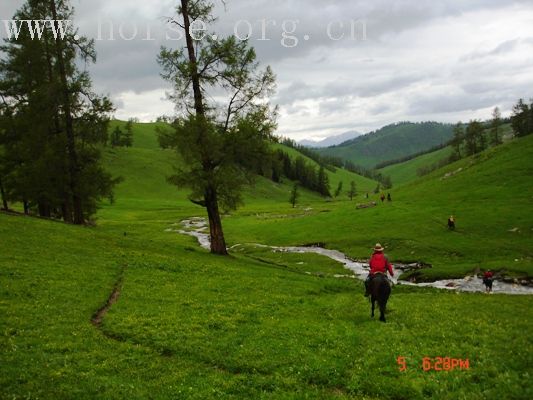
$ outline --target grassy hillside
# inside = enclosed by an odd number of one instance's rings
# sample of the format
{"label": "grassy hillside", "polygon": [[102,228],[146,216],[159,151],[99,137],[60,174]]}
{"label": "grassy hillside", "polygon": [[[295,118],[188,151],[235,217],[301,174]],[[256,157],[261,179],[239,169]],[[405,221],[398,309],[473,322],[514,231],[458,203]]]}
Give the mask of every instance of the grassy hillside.
{"label": "grassy hillside", "polygon": [[[194,238],[164,231],[184,218],[205,213],[186,199],[186,194],[165,183],[162,177],[173,159],[172,153],[157,149],[150,124],[134,126],[136,148],[114,150],[106,155],[111,169],[125,178],[118,188],[116,204],[104,204],[95,227],[78,227],[40,219],[0,213],[0,398],[203,399],[219,398],[444,399],[528,399],[532,397],[530,335],[533,325],[533,310],[528,296],[458,294],[428,289],[395,286],[389,304],[388,324],[369,319],[369,304],[362,294],[362,282],[333,276],[348,273],[336,263],[316,255],[275,253],[251,246],[228,257],[213,256],[199,248]],[[222,218],[229,243],[258,242],[273,244],[294,244],[322,241],[355,257],[366,257],[376,240],[384,242],[393,261],[405,258],[433,261],[436,275],[464,273],[483,257],[482,267],[510,265],[510,269],[531,271],[532,216],[529,212],[533,192],[526,178],[532,173],[533,137],[527,137],[461,162],[393,192],[393,203],[358,211],[350,200],[327,202],[311,193],[305,194],[306,208],[291,209],[283,191],[289,187],[261,180],[248,192],[245,207]],[[451,357],[469,360],[469,368],[450,371],[422,371],[423,357]],[[105,304],[115,286],[121,293],[98,327],[90,322],[95,312]],[[443,226],[449,212],[457,213],[458,231],[449,233]],[[408,370],[400,373],[397,357],[406,357]],[[440,180],[446,171],[456,171],[460,166],[464,169],[448,179]],[[507,232],[514,225],[520,232]]]}
{"label": "grassy hillside", "polygon": [[[164,128],[166,124],[158,123],[136,123],[133,128],[134,134],[134,145],[130,148],[119,147],[112,149],[108,149],[104,152],[106,165],[114,175],[123,177],[125,181],[116,188],[117,205],[120,206],[122,199],[138,199],[145,204],[146,209],[152,208],[152,200],[157,202],[164,199],[166,205],[176,204],[176,201],[186,201],[187,189],[180,191],[166,182],[166,178],[173,173],[173,165],[178,161],[173,151],[160,149],[157,140],[156,126]],[[245,204],[249,202],[262,203],[267,209],[279,203],[288,203],[289,196],[293,184],[286,178],[280,185],[262,177],[257,177],[255,184],[245,190],[244,197]],[[344,193],[341,197],[345,198],[351,181],[355,181],[358,193],[366,192],[375,189],[376,182],[343,169],[336,169],[336,172],[327,171],[332,193],[337,186],[339,181],[343,181]],[[318,194],[300,187],[299,207],[308,207],[310,203],[320,199]],[[318,167],[317,163],[293,149],[277,143],[274,148],[280,148],[294,158],[301,156],[309,163]],[[110,130],[118,125],[122,127],[126,124],[122,121],[113,121]]]}
{"label": "grassy hillside", "polygon": [[[356,185],[356,189],[358,193],[364,193],[372,191],[376,187],[377,183],[376,181],[370,179],[354,173],[341,168],[336,168],[335,172],[327,171],[332,194],[333,194],[338,185],[342,180],[343,184],[343,191],[344,193],[348,191],[350,187],[350,182],[354,181]],[[294,149],[277,143],[274,148],[282,150],[290,155],[294,159],[297,157],[301,157],[309,163],[313,165],[318,169],[319,165],[313,160]]]}
{"label": "grassy hillside", "polygon": [[[413,260],[425,261],[434,264],[433,269],[423,271],[429,277],[461,276],[478,268],[495,268],[532,274],[533,216],[527,211],[533,195],[533,188],[525,177],[533,175],[533,166],[527,161],[533,157],[533,137],[529,136],[486,151],[474,157],[461,160],[418,180],[392,191],[393,202],[382,204],[370,209],[358,210],[348,201],[329,208],[330,213],[322,213],[298,220],[255,221],[251,218],[229,220],[226,229],[232,242],[254,241],[284,245],[317,242],[326,243],[328,247],[342,250],[355,258],[367,257],[371,244],[377,242],[385,242],[390,252],[396,259],[408,261]],[[454,232],[446,230],[446,220],[451,213],[456,216],[458,229]],[[461,172],[443,180],[445,173],[452,172],[461,168]],[[519,232],[511,232],[516,227]]]}
{"label": "grassy hillside", "polygon": [[433,122],[414,123],[408,122],[403,122],[386,126],[378,130],[346,142],[339,145],[317,150],[320,154],[339,157],[354,162],[354,163],[368,168],[372,168],[380,162],[397,159],[426,150],[448,141],[452,136],[452,125],[444,124]]}
{"label": "grassy hillside", "polygon": [[[150,123],[136,123],[133,128],[134,136],[134,145],[130,148],[120,147],[112,149],[108,149],[104,152],[107,168],[114,174],[124,178],[124,182],[118,185],[116,191],[117,205],[121,204],[121,199],[135,200],[145,203],[145,209],[151,209],[153,201],[170,205],[183,202],[188,203],[187,196],[187,189],[179,190],[175,187],[167,183],[166,178],[173,173],[173,167],[177,161],[177,156],[173,151],[161,149],[158,144],[156,126],[164,128],[166,124]],[[289,181],[279,184],[258,176],[255,184],[251,187],[247,188],[244,194],[244,200],[263,201],[270,205],[274,202],[288,203],[289,195],[292,186]],[[320,198],[317,194],[302,188],[300,200],[301,204]],[[117,124],[122,126],[126,123],[121,121],[113,121],[110,127],[112,130]],[[201,207],[197,207],[198,211],[202,211]]]}
{"label": "grassy hillside", "polygon": [[401,163],[390,165],[378,170],[383,174],[390,177],[394,186],[402,185],[418,178],[417,172],[419,168],[428,166],[438,162],[448,157],[452,154],[452,148],[448,146],[430,153],[425,154],[410,160]]}
{"label": "grassy hillside", "polygon": [[[452,147],[448,147],[424,154],[407,161],[390,165],[378,170],[391,178],[393,185],[397,186],[414,180],[418,178],[417,171],[421,168],[433,165],[449,157],[452,153]],[[504,124],[500,127],[504,142],[506,142],[512,139],[512,128],[510,124]],[[487,142],[490,142],[490,130],[489,127],[486,131]]]}

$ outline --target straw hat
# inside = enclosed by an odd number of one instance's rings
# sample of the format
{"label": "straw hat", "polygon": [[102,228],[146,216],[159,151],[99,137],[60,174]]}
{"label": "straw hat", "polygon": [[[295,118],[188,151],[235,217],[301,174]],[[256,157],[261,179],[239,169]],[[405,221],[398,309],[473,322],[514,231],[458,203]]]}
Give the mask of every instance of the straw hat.
{"label": "straw hat", "polygon": [[374,248],[374,251],[382,251],[384,250],[384,246],[383,248],[380,243],[377,243]]}

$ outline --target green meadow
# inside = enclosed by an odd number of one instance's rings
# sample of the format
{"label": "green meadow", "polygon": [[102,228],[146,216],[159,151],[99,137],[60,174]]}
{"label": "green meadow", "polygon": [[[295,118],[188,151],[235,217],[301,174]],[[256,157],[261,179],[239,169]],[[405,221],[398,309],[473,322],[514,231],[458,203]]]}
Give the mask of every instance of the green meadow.
{"label": "green meadow", "polygon": [[394,186],[398,186],[417,179],[418,175],[418,170],[423,167],[429,166],[444,159],[452,154],[452,148],[448,146],[442,149],[428,153],[402,163],[390,165],[379,170],[380,172],[390,177]]}
{"label": "green meadow", "polygon": [[[377,207],[357,210],[354,204],[368,201],[361,194],[352,201],[345,198],[336,202],[318,203],[312,215],[301,218],[272,217],[259,219],[244,207],[236,213],[237,218],[227,218],[226,231],[231,243],[254,242],[273,245],[299,245],[311,243],[325,243],[328,248],[340,250],[356,259],[366,258],[373,244],[378,241],[384,244],[393,259],[406,262],[421,261],[432,264],[434,268],[423,270],[423,275],[431,279],[463,276],[478,269],[490,268],[529,277],[533,268],[533,218],[528,209],[533,198],[533,188],[527,177],[532,176],[533,168],[528,162],[533,156],[533,141],[531,137],[525,137],[451,164],[428,175],[391,191],[392,202],[381,203],[377,195],[371,195],[370,199],[379,202]],[[446,222],[449,215],[456,216],[457,229],[452,232],[447,229]]]}
{"label": "green meadow", "polygon": [[[135,124],[133,148],[106,149],[105,164],[113,174],[124,178],[115,191],[115,203],[103,203],[93,227],[84,227],[0,212],[0,398],[10,399],[149,399],[251,399],[531,399],[533,309],[530,296],[470,294],[396,285],[393,289],[385,325],[370,317],[370,307],[361,281],[333,276],[350,273],[339,264],[319,255],[275,253],[252,245],[241,246],[227,257],[210,255],[192,237],[166,231],[185,218],[204,215],[204,210],[187,200],[187,189],[178,189],[165,182],[175,160],[174,152],[158,149],[154,124]],[[302,245],[319,242],[357,259],[367,259],[376,241],[385,245],[391,261],[419,261],[431,264],[418,279],[459,277],[488,267],[513,276],[531,277],[533,269],[532,165],[533,137],[529,135],[452,164],[419,179],[410,179],[390,192],[394,201],[382,204],[373,193],[368,201],[363,195],[378,184],[340,169],[329,175],[333,191],[340,180],[346,192],[352,179],[360,192],[351,202],[346,193],[329,201],[303,189],[296,208],[289,204],[290,181],[277,184],[260,177],[244,194],[244,206],[222,217],[228,244]],[[445,371],[422,369],[423,358],[449,357],[468,361],[468,367]],[[90,322],[94,315],[106,302],[115,287],[119,289],[118,301],[110,306],[99,327]],[[448,232],[445,221],[450,214],[456,215],[457,231]],[[377,207],[356,210],[356,204],[377,199]],[[407,370],[401,372],[397,357],[405,357]]]}

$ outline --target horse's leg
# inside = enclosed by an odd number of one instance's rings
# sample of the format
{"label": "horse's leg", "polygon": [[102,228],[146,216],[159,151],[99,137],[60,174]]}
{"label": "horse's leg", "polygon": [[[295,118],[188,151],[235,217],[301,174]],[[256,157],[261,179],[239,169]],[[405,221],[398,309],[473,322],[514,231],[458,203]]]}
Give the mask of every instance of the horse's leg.
{"label": "horse's leg", "polygon": [[371,316],[373,319],[374,315],[375,301],[376,301],[374,297],[372,295],[371,302],[372,303],[371,310]]}
{"label": "horse's leg", "polygon": [[387,302],[390,295],[390,289],[387,285],[386,291],[385,289],[381,294],[379,301],[380,313],[380,321],[385,322],[386,322],[385,315]]}
{"label": "horse's leg", "polygon": [[380,316],[379,320],[383,322],[386,322],[385,315],[386,303],[384,302],[380,302],[379,304],[380,312]]}

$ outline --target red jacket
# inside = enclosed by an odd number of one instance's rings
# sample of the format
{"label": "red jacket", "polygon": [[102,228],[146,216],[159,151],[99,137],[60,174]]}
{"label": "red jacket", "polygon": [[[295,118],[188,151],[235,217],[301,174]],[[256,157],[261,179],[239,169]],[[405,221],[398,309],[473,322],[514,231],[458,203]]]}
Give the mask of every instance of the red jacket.
{"label": "red jacket", "polygon": [[378,272],[384,273],[385,275],[387,269],[392,277],[394,274],[391,265],[388,260],[382,252],[375,252],[372,256],[369,263],[370,267],[370,274],[374,274]]}
{"label": "red jacket", "polygon": [[489,279],[493,277],[493,273],[491,271],[488,271],[484,272],[484,278],[485,278]]}

